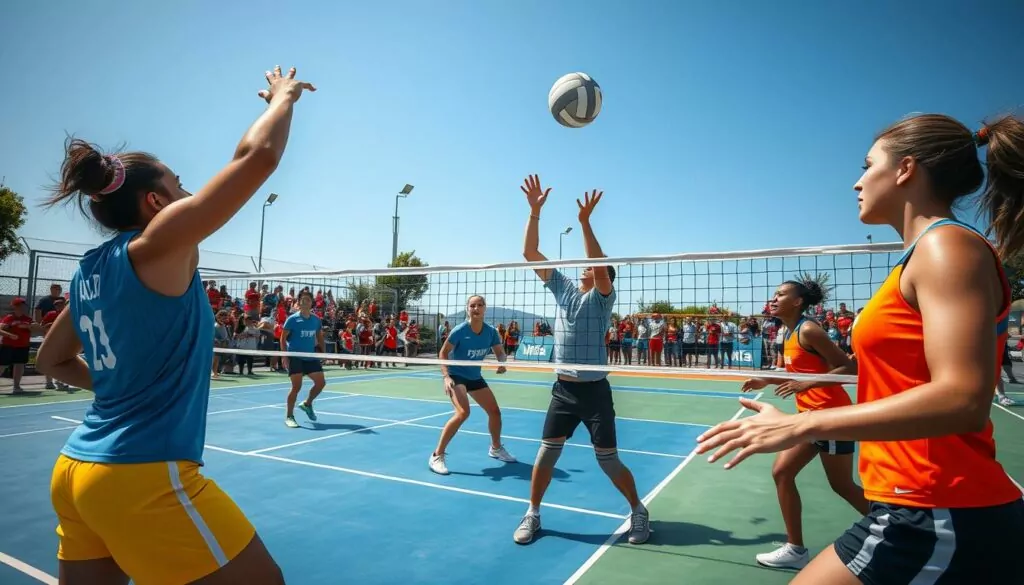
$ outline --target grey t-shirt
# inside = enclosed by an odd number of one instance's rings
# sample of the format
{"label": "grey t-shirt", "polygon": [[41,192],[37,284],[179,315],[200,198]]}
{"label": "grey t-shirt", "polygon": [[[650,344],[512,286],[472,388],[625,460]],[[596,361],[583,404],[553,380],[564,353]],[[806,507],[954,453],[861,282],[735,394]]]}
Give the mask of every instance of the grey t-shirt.
{"label": "grey t-shirt", "polygon": [[[607,354],[604,335],[610,324],[612,310],[616,297],[614,289],[608,296],[604,296],[595,288],[585,293],[581,293],[574,283],[555,268],[544,285],[554,294],[558,309],[554,332],[555,341],[554,354],[554,363],[569,363],[603,365],[607,365]],[[565,369],[556,369],[556,373],[575,377],[581,381],[593,381],[603,379],[607,376],[606,372],[580,371]]]}

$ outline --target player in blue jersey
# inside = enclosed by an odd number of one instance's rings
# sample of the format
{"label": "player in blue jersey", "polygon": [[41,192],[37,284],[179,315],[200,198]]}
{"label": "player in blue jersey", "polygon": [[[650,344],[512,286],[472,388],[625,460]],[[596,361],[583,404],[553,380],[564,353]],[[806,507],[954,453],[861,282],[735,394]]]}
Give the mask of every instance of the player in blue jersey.
{"label": "player in blue jersey", "polygon": [[[325,352],[324,338],[321,319],[311,312],[314,300],[311,291],[303,289],[298,296],[299,311],[290,315],[283,324],[281,340],[281,350],[285,351],[310,353]],[[301,388],[303,376],[308,376],[314,383],[305,401],[298,406],[312,422],[317,420],[313,407],[313,401],[322,391],[325,385],[322,363],[320,359],[301,357],[283,357],[283,365],[288,371],[291,382],[291,389],[288,395],[285,425],[294,429],[300,427],[294,418],[294,410],[298,394]]]}
{"label": "player in blue jersey", "polygon": [[282,573],[240,508],[216,484],[199,473],[203,458],[214,329],[213,315],[198,272],[199,244],[230,220],[276,170],[287,144],[295,101],[313,86],[295,79],[295,68],[284,75],[278,67],[266,74],[269,87],[258,93],[269,105],[240,140],[231,161],[194,195],[184,190],[178,176],[158,158],[140,151],[104,155],[95,147],[79,139],[68,141],[60,179],[48,204],[75,202],[114,237],[84,255],[70,283],[70,307],[55,320],[38,353],[36,366],[48,376],[95,393],[82,424],[72,432],[54,466],[50,495],[58,520],[60,582],[65,585],[147,583],[284,584]]}
{"label": "player in blue jersey", "polygon": [[[516,462],[515,458],[501,444],[502,417],[496,398],[483,377],[481,366],[453,366],[441,365],[445,391],[453,404],[454,412],[443,428],[436,448],[429,459],[429,468],[434,472],[446,476],[449,472],[446,464],[445,449],[470,414],[469,395],[486,412],[491,440],[488,455],[503,462]],[[439,352],[441,360],[480,361],[493,352],[499,362],[505,363],[506,357],[500,337],[494,327],[484,322],[487,301],[481,295],[472,295],[467,302],[467,320],[452,329]],[[502,374],[506,371],[503,365],[497,368],[497,374]]]}

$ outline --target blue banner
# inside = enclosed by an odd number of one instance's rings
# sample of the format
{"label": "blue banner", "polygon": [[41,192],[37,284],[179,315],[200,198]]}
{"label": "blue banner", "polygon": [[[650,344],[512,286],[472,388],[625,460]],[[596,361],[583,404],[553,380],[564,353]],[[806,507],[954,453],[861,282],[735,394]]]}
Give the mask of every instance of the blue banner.
{"label": "blue banner", "polygon": [[732,358],[733,365],[747,368],[760,369],[763,355],[762,354],[763,350],[762,339],[760,336],[755,336],[745,343],[738,338],[733,347]]}
{"label": "blue banner", "polygon": [[554,336],[522,336],[516,352],[515,359],[525,361],[551,362],[553,358],[554,340]]}

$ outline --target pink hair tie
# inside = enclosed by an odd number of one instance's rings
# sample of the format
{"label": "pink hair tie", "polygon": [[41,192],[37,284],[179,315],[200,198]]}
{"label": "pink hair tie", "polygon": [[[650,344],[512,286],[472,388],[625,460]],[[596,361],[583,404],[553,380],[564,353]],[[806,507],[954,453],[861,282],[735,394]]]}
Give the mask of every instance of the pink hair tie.
{"label": "pink hair tie", "polygon": [[109,155],[103,157],[114,170],[114,176],[107,186],[91,198],[95,201],[99,201],[101,196],[113,193],[124,185],[126,177],[126,171],[123,163],[119,157],[113,155]]}

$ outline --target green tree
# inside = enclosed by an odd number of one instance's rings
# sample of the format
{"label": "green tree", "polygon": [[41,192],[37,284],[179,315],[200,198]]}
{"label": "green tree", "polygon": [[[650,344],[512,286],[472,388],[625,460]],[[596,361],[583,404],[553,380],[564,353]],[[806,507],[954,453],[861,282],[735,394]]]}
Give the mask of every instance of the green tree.
{"label": "green tree", "polygon": [[822,292],[822,299],[820,304],[823,306],[831,299],[832,292],[835,288],[831,283],[831,275],[826,272],[819,272],[815,274],[805,271],[801,273],[794,274],[793,279],[802,282],[812,281],[817,282]]}
{"label": "green tree", "polygon": [[671,314],[677,311],[670,301],[658,300],[648,303],[642,300],[638,300],[638,313],[654,313]]}
{"label": "green tree", "polygon": [[[409,303],[420,299],[429,287],[427,276],[423,273],[397,276],[380,276],[376,277],[377,288],[392,289],[397,297],[397,310],[403,310],[407,308]],[[429,265],[415,255],[415,250],[399,253],[395,261],[389,264],[389,268],[410,267],[425,267]]]}
{"label": "green tree", "polygon": [[27,213],[23,198],[9,188],[0,186],[0,262],[11,255],[25,253],[25,249],[18,237],[17,232],[24,224]]}

